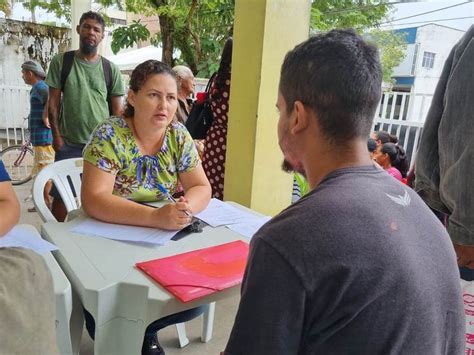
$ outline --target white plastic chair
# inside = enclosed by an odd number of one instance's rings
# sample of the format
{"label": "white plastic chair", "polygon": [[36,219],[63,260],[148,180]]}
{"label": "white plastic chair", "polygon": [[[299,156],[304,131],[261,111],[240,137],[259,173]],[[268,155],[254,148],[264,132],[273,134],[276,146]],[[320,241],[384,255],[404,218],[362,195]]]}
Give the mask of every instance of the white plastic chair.
{"label": "white plastic chair", "polygon": [[[72,211],[80,208],[81,181],[83,168],[83,158],[73,158],[59,161],[47,166],[40,171],[36,177],[33,186],[33,200],[37,211],[44,222],[57,221],[47,206],[43,194],[44,188],[47,182],[52,180],[58,191],[64,203],[68,213]],[[215,301],[209,305],[208,311],[203,314],[203,319],[201,341],[208,342],[212,337],[215,308]],[[190,342],[186,335],[185,323],[178,323],[176,326],[180,348],[184,347]],[[71,183],[74,188],[76,194],[75,198],[71,187]]]}
{"label": "white plastic chair", "polygon": [[[47,206],[43,194],[44,188],[47,182],[52,180],[58,191],[64,203],[68,213],[72,211],[80,208],[81,178],[83,167],[83,158],[75,158],[59,161],[47,166],[40,171],[34,180],[33,189],[33,200],[38,213],[44,222],[53,222],[57,221]],[[73,185],[77,198],[75,197],[69,183]]]}

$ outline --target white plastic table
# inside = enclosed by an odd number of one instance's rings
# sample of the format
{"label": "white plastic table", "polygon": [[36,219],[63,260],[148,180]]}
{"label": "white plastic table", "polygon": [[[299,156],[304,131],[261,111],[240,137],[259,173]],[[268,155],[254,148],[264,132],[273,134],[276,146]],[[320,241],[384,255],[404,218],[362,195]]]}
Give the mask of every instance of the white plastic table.
{"label": "white plastic table", "polygon": [[[151,246],[140,244],[123,242],[77,234],[68,230],[85,219],[83,214],[68,223],[49,222],[42,226],[42,236],[60,248],[55,252],[56,258],[67,276],[84,307],[93,315],[96,325],[94,351],[96,355],[104,354],[129,355],[140,354],[146,327],[151,323],[161,317],[201,305],[221,300],[239,294],[240,285],[231,288],[188,303],[182,303],[135,267],[137,262],[160,258],[238,240],[249,241],[246,238],[224,227],[213,228],[206,226],[201,233],[193,233],[177,241],[171,241],[164,246]],[[76,316],[70,324],[73,330],[83,326],[83,319]],[[72,342],[77,343],[77,332],[72,332]],[[79,313],[76,308],[74,314]],[[74,304],[75,308],[81,306]]]}
{"label": "white plastic table", "polygon": [[[72,347],[71,339],[70,322],[73,306],[71,285],[63,272],[51,253],[45,253],[41,255],[45,261],[52,275],[55,297],[56,319],[56,336],[58,348],[60,354],[70,354]],[[19,227],[29,230],[40,238],[41,237],[36,228],[31,225],[23,224]],[[77,348],[79,344],[74,344]]]}

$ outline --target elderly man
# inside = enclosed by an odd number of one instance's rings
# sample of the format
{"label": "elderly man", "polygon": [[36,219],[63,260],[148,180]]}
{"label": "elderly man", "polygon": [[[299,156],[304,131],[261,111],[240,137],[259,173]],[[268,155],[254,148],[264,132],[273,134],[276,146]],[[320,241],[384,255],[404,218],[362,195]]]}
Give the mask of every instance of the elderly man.
{"label": "elderly man", "polygon": [[312,37],[288,53],[282,67],[277,104],[280,114],[278,125],[279,143],[287,164],[306,176],[311,190],[306,196],[282,212],[265,225],[252,239],[250,254],[242,288],[242,296],[234,326],[225,351],[226,355],[247,354],[461,354],[464,347],[464,313],[455,253],[445,229],[419,197],[413,191],[373,165],[367,152],[367,139],[381,92],[381,69],[377,49],[350,30],[336,30]]}
{"label": "elderly man", "polygon": [[[55,154],[52,145],[52,134],[47,113],[48,87],[44,81],[46,75],[41,65],[35,61],[29,60],[22,64],[21,68],[22,72],[22,77],[25,83],[32,86],[30,93],[30,108],[29,121],[30,137],[34,152],[34,160],[32,173],[34,177],[45,167],[54,162]],[[50,205],[49,193],[51,188],[52,183],[48,182],[44,191],[44,198],[47,204]],[[35,206],[28,208],[28,212],[36,212]]]}

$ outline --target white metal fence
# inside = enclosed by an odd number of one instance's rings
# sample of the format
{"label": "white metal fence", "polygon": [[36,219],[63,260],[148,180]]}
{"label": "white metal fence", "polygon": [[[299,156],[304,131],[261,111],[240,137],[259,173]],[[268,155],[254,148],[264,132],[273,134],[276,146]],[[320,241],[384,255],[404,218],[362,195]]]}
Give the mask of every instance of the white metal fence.
{"label": "white metal fence", "polygon": [[25,140],[25,133],[28,123],[24,118],[28,116],[29,112],[29,93],[30,89],[27,85],[20,86],[4,85],[0,85],[0,148],[7,146],[18,144],[22,144]]}
{"label": "white metal fence", "polygon": [[410,160],[410,167],[413,164],[419,144],[425,119],[431,103],[432,95],[420,94],[413,94],[402,92],[384,92],[375,116],[373,126],[373,131],[384,130],[396,135],[399,139],[399,144],[403,146]]}
{"label": "white metal fence", "polygon": [[[373,126],[373,130],[385,130],[399,137],[399,144],[403,146],[410,158],[411,165],[413,163],[420,139],[425,118],[432,99],[432,95],[420,95],[401,92],[384,92],[379,106],[376,112]],[[27,127],[27,121],[23,119],[28,116],[29,110],[29,92],[30,88],[26,85],[22,86],[0,85],[0,126],[0,148],[16,144],[22,144],[25,140],[25,130]],[[204,91],[207,79],[196,79],[196,91]]]}

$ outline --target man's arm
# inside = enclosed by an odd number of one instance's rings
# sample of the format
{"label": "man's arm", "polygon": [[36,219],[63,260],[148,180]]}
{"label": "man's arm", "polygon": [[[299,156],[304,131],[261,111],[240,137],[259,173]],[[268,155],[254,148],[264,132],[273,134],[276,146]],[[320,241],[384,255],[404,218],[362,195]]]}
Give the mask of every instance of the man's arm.
{"label": "man's arm", "polygon": [[48,128],[51,128],[49,121],[48,114],[49,97],[44,107],[43,115],[42,117],[44,125]]}
{"label": "man's arm", "polygon": [[232,331],[224,355],[286,354],[294,354],[298,353],[302,337],[305,308],[306,292],[299,278],[289,264],[275,249],[260,238],[256,237],[252,240],[251,249],[242,287],[241,301]]}
{"label": "man's arm", "polygon": [[123,112],[122,97],[123,96],[113,96],[111,97],[112,111],[112,115],[117,116],[121,116]]}
{"label": "man's arm", "polygon": [[0,219],[0,237],[6,234],[18,222],[20,214],[20,207],[19,203],[12,186],[11,182],[5,181],[0,183],[0,213],[2,217]]}
{"label": "man's arm", "polygon": [[61,90],[50,86],[49,88],[48,113],[49,123],[51,127],[53,138],[53,147],[56,152],[61,148],[64,143],[64,141],[60,133],[59,128],[59,117],[61,101]]}

